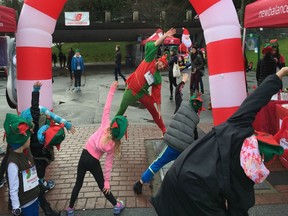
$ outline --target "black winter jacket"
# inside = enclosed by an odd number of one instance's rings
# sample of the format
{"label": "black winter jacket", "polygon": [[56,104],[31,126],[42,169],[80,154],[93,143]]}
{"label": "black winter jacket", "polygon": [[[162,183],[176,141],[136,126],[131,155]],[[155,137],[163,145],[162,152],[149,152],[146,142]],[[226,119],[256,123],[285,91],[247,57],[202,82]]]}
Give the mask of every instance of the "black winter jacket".
{"label": "black winter jacket", "polygon": [[240,152],[244,139],[251,136],[254,131],[252,124],[258,111],[269,102],[271,98],[279,89],[282,83],[277,75],[271,75],[248,97],[245,100],[235,114],[222,124],[213,128],[208,134],[194,142],[185,150],[181,154],[174,162],[166,174],[165,177],[157,194],[151,201],[159,216],[224,216],[248,216],[248,209],[252,207],[255,203],[254,188],[254,182],[246,176],[240,164]]}
{"label": "black winter jacket", "polygon": [[276,72],[276,62],[272,56],[268,54],[266,54],[257,64],[256,74],[256,78],[258,86],[263,82],[266,77],[272,74],[275,74]]}

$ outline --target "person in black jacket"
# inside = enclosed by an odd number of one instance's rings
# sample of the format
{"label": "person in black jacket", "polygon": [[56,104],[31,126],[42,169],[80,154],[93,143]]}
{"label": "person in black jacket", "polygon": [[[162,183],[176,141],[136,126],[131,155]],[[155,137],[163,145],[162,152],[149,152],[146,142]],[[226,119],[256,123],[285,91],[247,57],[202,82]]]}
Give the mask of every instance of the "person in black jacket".
{"label": "person in black jacket", "polygon": [[176,77],[173,76],[173,68],[174,64],[177,64],[178,62],[177,50],[178,50],[176,46],[172,46],[170,50],[170,59],[168,63],[169,67],[168,72],[169,72],[169,76],[170,92],[170,98],[168,99],[173,100],[173,86],[176,87],[177,87]]}
{"label": "person in black jacket", "polygon": [[[279,91],[283,77],[288,75],[288,67],[283,67],[280,71],[273,75],[268,76],[258,88],[244,100],[239,109],[225,122],[215,127],[203,137],[192,143],[188,146],[174,162],[166,174],[157,195],[151,199],[152,204],[159,216],[172,216],[177,215],[186,216],[248,216],[248,210],[255,204],[254,183],[251,179],[247,177],[240,163],[240,153],[243,141],[255,133],[252,124],[258,111],[269,102],[272,96]],[[265,152],[260,151],[260,155]]]}
{"label": "person in black jacket", "polygon": [[118,81],[118,75],[121,76],[125,83],[126,85],[126,80],[125,76],[121,73],[121,65],[122,57],[120,49],[120,45],[116,45],[115,50],[116,51],[115,58],[115,69],[114,71],[115,81]]}
{"label": "person in black jacket", "polygon": [[194,93],[197,95],[199,94],[199,85],[201,73],[202,68],[203,70],[204,64],[202,57],[199,54],[196,46],[193,46],[191,50],[191,63],[192,67],[190,81],[190,93],[191,97]]}
{"label": "person in black jacket", "polygon": [[272,50],[272,55],[274,58],[276,62],[277,68],[277,70],[279,70],[283,67],[285,67],[285,60],[284,56],[280,53],[278,41],[277,39],[273,39],[271,40],[270,41],[270,45],[272,46],[273,52]]}
{"label": "person in black jacket", "polygon": [[[202,109],[202,105],[203,101],[200,97],[192,96],[189,101],[182,102],[182,95],[180,90],[177,94],[181,97],[181,103],[179,99],[178,101],[181,105],[174,114],[171,122],[163,138],[163,142],[164,146],[163,149],[159,155],[154,161],[143,173],[140,180],[135,183],[133,189],[137,194],[141,194],[143,184],[150,182],[154,175],[165,165],[171,161],[175,160],[181,153],[187,147],[194,142],[195,138],[193,133],[199,122],[199,118],[198,114]],[[188,80],[188,74],[184,74],[183,79],[181,83],[185,84]],[[180,88],[177,87],[179,91]]]}
{"label": "person in black jacket", "polygon": [[272,55],[272,52],[273,50],[271,46],[267,46],[262,49],[263,58],[259,60],[257,64],[256,75],[257,84],[258,86],[263,82],[266,77],[272,74],[275,74],[276,72],[276,62]]}
{"label": "person in black jacket", "polygon": [[69,70],[70,74],[71,81],[72,79],[73,81],[72,67],[71,63],[72,65],[72,59],[75,54],[74,50],[72,49],[74,48],[70,48],[69,53],[68,51],[67,66]]}

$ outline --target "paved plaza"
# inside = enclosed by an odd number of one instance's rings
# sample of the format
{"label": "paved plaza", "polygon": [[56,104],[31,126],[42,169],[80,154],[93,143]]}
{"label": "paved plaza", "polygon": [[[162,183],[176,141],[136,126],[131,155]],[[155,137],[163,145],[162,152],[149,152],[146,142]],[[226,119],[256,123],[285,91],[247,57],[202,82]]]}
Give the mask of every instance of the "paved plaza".
{"label": "paved plaza", "polygon": [[[47,199],[56,210],[63,210],[67,207],[75,180],[78,162],[83,147],[87,139],[97,128],[100,122],[103,108],[110,85],[114,81],[113,67],[104,65],[90,66],[83,76],[82,83],[82,92],[73,92],[73,85],[66,70],[54,70],[53,96],[55,113],[71,121],[77,131],[74,135],[67,133],[59,151],[55,151],[55,160],[48,168],[46,178],[55,180],[56,184],[55,188],[46,194]],[[125,202],[126,208],[121,215],[131,216],[139,215],[152,216],[157,215],[149,201],[151,195],[157,191],[159,184],[144,185],[142,195],[136,195],[133,190],[133,183],[140,179],[141,174],[147,167],[149,163],[157,153],[154,147],[157,142],[161,142],[161,131],[152,121],[150,114],[139,104],[129,107],[126,113],[129,119],[128,140],[123,140],[121,157],[115,158],[111,178],[111,189],[114,195]],[[271,172],[271,178],[256,187],[256,206],[251,209],[250,214],[254,216],[267,215],[288,215],[288,177],[287,172],[277,159],[272,166],[268,167]],[[77,215],[113,215],[112,206],[105,198],[99,189],[92,175],[87,173],[84,183],[75,206]],[[168,76],[164,73],[163,77],[162,98],[162,114],[167,127],[175,108],[174,102],[169,100],[169,87]],[[5,102],[5,80],[0,80],[0,139],[3,139],[3,121],[7,112],[16,113]],[[210,131],[213,126],[211,110],[207,110],[201,113],[199,128],[201,136]],[[7,207],[8,197],[7,184],[0,191],[0,216],[10,215]],[[111,117],[116,113],[122,97],[124,86],[121,77],[119,89],[115,94],[111,110]],[[208,77],[207,74],[204,78],[205,94],[202,96],[206,109],[210,99]],[[250,71],[247,75],[249,91],[252,91],[255,81],[255,73]],[[185,100],[190,96],[188,92],[189,87],[187,83],[183,91]],[[158,173],[155,178],[161,183],[161,177]],[[122,70],[128,75],[132,69]],[[105,155],[101,160],[102,165],[105,160]],[[5,147],[5,142],[0,146]]]}

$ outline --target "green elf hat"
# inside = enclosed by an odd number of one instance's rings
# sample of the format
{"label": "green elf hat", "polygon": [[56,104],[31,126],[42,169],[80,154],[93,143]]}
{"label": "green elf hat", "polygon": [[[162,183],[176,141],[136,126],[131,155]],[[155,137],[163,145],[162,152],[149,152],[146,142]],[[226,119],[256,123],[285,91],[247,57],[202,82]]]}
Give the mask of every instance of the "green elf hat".
{"label": "green elf hat", "polygon": [[279,144],[271,134],[263,132],[256,131],[254,132],[257,139],[258,143],[259,150],[261,155],[264,160],[264,162],[268,162],[273,159],[275,155],[281,155],[285,152],[284,151],[283,147],[279,145]]}
{"label": "green elf hat", "polygon": [[267,53],[272,53],[273,50],[271,44],[267,43],[265,44],[264,45],[262,50],[262,54],[265,55]]}
{"label": "green elf hat", "polygon": [[77,49],[76,48],[75,53],[80,52],[80,49]]}
{"label": "green elf hat", "polygon": [[122,116],[116,116],[112,119],[111,123],[111,127],[112,135],[115,139],[120,140],[125,134],[126,141],[127,139],[127,133],[128,121],[126,117]]}
{"label": "green elf hat", "polygon": [[166,69],[168,66],[168,60],[166,59],[169,59],[169,54],[165,52],[164,53],[161,57],[156,60],[159,61],[160,61],[164,63]]}
{"label": "green elf hat", "polygon": [[194,109],[196,113],[200,114],[200,112],[205,110],[202,105],[203,105],[203,101],[201,97],[198,95],[199,96],[193,95],[192,95],[189,100],[191,105]]}
{"label": "green elf hat", "polygon": [[171,46],[170,51],[171,51],[175,53],[177,53],[178,49],[177,46]]}
{"label": "green elf hat", "polygon": [[9,113],[7,113],[5,118],[4,125],[5,134],[7,141],[8,145],[14,150],[18,149],[19,148],[24,145],[31,135],[31,129],[33,128],[33,124],[32,122],[21,117],[17,115]]}
{"label": "green elf hat", "polygon": [[279,47],[278,40],[279,39],[271,39],[270,41],[270,45],[274,48]]}

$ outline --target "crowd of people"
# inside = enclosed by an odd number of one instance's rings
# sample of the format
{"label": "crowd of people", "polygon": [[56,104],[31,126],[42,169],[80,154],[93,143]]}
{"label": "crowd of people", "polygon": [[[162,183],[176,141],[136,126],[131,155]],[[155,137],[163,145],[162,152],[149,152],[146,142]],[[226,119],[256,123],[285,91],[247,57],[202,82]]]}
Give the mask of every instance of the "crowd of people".
{"label": "crowd of people", "polygon": [[[110,184],[111,175],[114,157],[120,154],[121,141],[125,136],[127,140],[128,120],[124,115],[129,106],[136,101],[142,103],[152,116],[154,121],[162,132],[164,148],[157,158],[143,173],[131,188],[137,194],[141,194],[143,184],[150,182],[159,169],[169,162],[175,160],[165,177],[156,196],[152,197],[151,202],[159,216],[175,215],[248,216],[248,210],[255,204],[254,190],[255,176],[251,177],[251,167],[239,162],[245,159],[248,150],[241,148],[244,142],[251,142],[256,140],[257,135],[254,130],[252,124],[258,111],[269,102],[270,98],[282,88],[282,78],[288,75],[288,67],[283,66],[283,59],[276,60],[272,56],[272,46],[265,47],[263,61],[269,60],[273,68],[266,68],[267,76],[259,76],[259,86],[252,94],[248,96],[237,111],[225,122],[215,127],[203,137],[199,139],[197,127],[200,120],[200,113],[204,108],[200,93],[204,94],[204,89],[201,85],[201,78],[204,74],[205,60],[201,51],[198,47],[192,46],[190,50],[190,62],[185,62],[184,69],[189,69],[190,73],[183,73],[182,80],[177,86],[176,79],[173,75],[173,65],[179,62],[177,47],[172,46],[169,51],[156,58],[160,46],[166,38],[175,35],[176,30],[172,28],[154,40],[148,41],[145,47],[145,58],[131,75],[127,78],[121,74],[121,54],[119,44],[115,48],[115,81],[111,84],[103,111],[101,123],[95,132],[89,137],[84,146],[78,163],[76,180],[66,212],[67,216],[75,216],[74,206],[84,182],[86,172],[91,173],[104,196],[112,205],[114,214],[119,215],[125,207],[124,202],[113,195]],[[61,213],[52,209],[45,197],[45,192],[53,189],[55,185],[54,181],[45,178],[46,168],[54,159],[54,149],[59,150],[62,142],[65,138],[65,130],[74,134],[76,130],[72,123],[57,115],[39,104],[40,91],[42,84],[38,81],[33,84],[31,106],[18,115],[7,113],[4,123],[5,136],[7,143],[7,150],[1,163],[0,174],[0,187],[4,185],[5,179],[7,179],[9,190],[9,207],[14,215],[39,216],[39,205],[46,216],[55,216]],[[161,112],[161,92],[162,82],[161,71],[169,71],[170,93],[170,100],[174,95],[176,107],[170,124],[166,129]],[[79,49],[70,49],[67,62],[71,77],[75,76],[75,88],[77,92],[81,90],[81,75],[84,71],[84,61]],[[110,119],[111,104],[118,85],[118,75],[122,77],[126,85],[119,108],[114,117]],[[266,159],[283,153],[283,147],[267,142],[259,144],[258,156]],[[182,92],[184,86],[189,80],[190,75],[190,97],[188,101],[184,100]],[[262,170],[253,170],[259,178],[263,179]],[[102,166],[99,160],[106,154],[105,162]],[[276,66],[280,68],[276,73]],[[266,65],[262,62],[261,68]],[[257,162],[252,160],[252,164]]]}
{"label": "crowd of people", "polygon": [[57,59],[59,60],[60,68],[65,68],[69,70],[71,82],[72,81],[74,80],[74,87],[71,89],[76,92],[81,91],[81,79],[82,75],[84,72],[84,59],[82,55],[80,53],[80,49],[73,50],[73,48],[70,48],[68,52],[67,59],[65,54],[60,50],[59,54],[58,55],[58,59],[56,53],[52,53],[52,60],[54,68],[55,68],[57,63]]}

